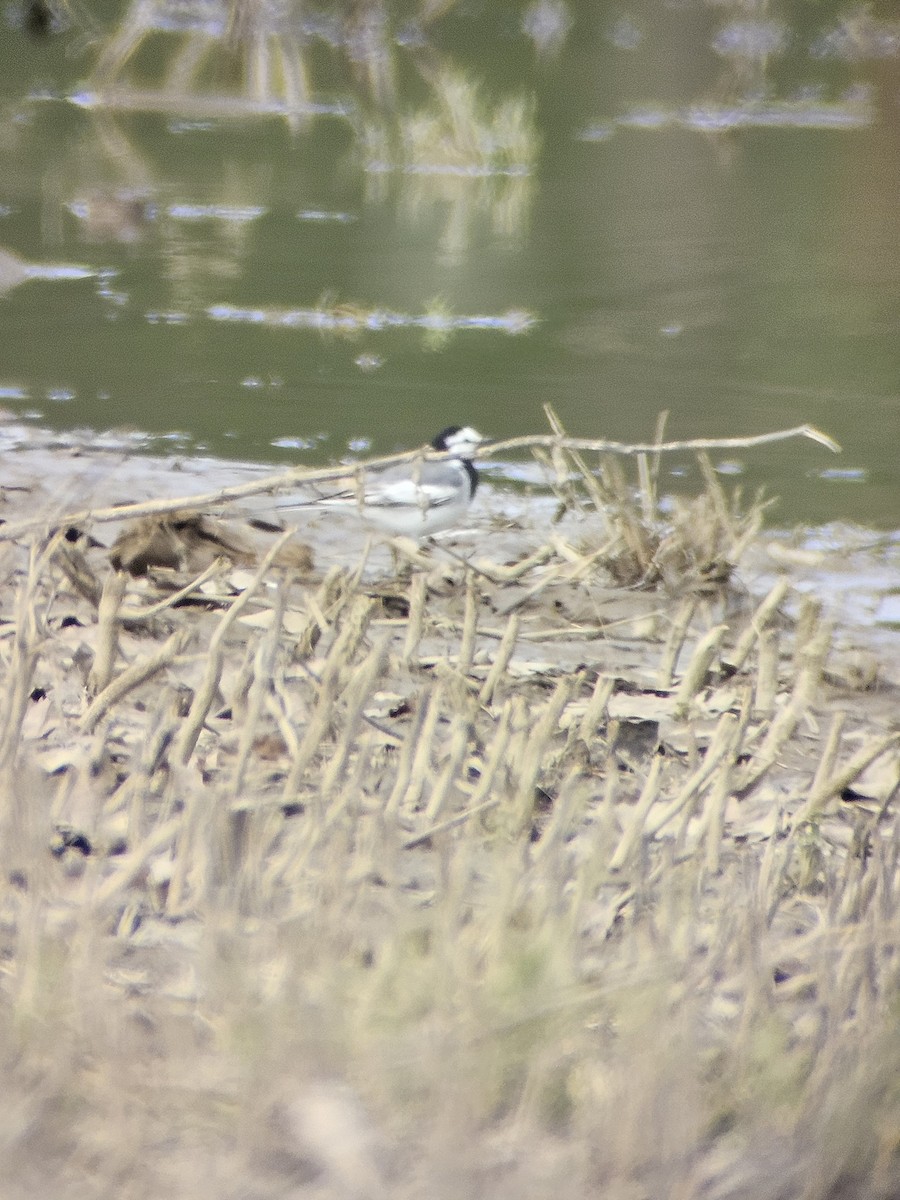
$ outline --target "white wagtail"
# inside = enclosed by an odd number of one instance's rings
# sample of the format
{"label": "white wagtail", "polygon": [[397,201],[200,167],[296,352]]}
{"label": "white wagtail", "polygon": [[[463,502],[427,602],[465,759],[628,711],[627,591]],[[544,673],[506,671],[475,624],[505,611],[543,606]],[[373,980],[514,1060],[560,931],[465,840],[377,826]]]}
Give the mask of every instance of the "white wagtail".
{"label": "white wagtail", "polygon": [[436,436],[431,443],[433,450],[447,452],[451,457],[441,461],[418,460],[390,467],[372,469],[361,474],[358,486],[350,486],[311,502],[315,506],[340,506],[346,509],[355,507],[365,522],[393,536],[420,538],[460,525],[474,496],[478,483],[478,475],[470,455],[487,440],[470,426],[450,426]]}

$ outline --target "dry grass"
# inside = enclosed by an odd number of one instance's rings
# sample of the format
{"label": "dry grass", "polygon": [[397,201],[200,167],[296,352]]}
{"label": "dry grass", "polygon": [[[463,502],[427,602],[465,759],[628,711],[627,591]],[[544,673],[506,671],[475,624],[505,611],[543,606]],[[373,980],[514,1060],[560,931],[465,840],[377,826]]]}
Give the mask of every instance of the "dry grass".
{"label": "dry grass", "polygon": [[87,539],[0,544],[3,690],[0,726],[2,829],[0,1035],[6,1089],[0,1128],[2,1195],[222,1197],[591,1196],[812,1200],[900,1195],[897,736],[889,724],[892,698],[880,691],[842,692],[826,682],[831,632],[811,601],[788,620],[789,581],[755,600],[729,583],[759,515],[740,511],[714,482],[664,529],[657,518],[649,460],[636,500],[609,470],[598,483],[571,458],[558,461],[563,501],[586,509],[583,545],[546,531],[513,561],[430,566],[374,585],[361,570],[334,570],[313,583],[293,565],[280,538],[256,564],[205,569],[194,590],[171,568],[127,581]]}

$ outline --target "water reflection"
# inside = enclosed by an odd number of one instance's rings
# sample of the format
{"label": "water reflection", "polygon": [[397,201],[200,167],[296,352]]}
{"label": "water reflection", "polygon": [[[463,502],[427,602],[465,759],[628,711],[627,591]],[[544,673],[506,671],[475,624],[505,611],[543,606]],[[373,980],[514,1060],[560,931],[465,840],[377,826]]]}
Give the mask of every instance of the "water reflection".
{"label": "water reflection", "polygon": [[[284,5],[270,2],[225,4],[219,0],[194,0],[188,5],[175,0],[134,0],[113,36],[105,41],[91,79],[90,102],[103,107],[185,112],[195,116],[228,111],[238,114],[240,97],[215,96],[201,91],[223,58],[225,66],[240,68],[246,112],[281,112],[294,128],[311,115],[309,84],[305,58],[298,34],[287,19],[289,11]],[[161,37],[178,41],[167,57],[158,88],[131,89],[122,77],[128,63],[140,57],[150,42]],[[230,110],[221,108],[230,99]]]}
{"label": "water reflection", "polygon": [[812,57],[824,59],[832,58],[849,62],[897,57],[900,53],[900,21],[879,20],[873,13],[871,6],[864,4],[851,6],[838,14],[835,26],[816,36],[810,47]]}
{"label": "water reflection", "polygon": [[570,7],[564,0],[535,0],[524,12],[522,20],[522,30],[532,41],[538,53],[544,56],[555,56],[559,54],[571,31],[574,22]]}
{"label": "water reflection", "polygon": [[526,237],[532,194],[532,179],[538,148],[533,101],[512,97],[498,104],[489,102],[479,87],[457,73],[442,72],[433,78],[433,103],[400,122],[398,136],[381,126],[366,130],[368,195],[384,195],[384,178],[393,171],[400,178],[399,199],[401,212],[412,226],[425,222],[433,211],[446,212],[438,242],[438,257],[449,266],[460,262],[469,246],[480,217],[486,213],[495,234],[510,242]]}
{"label": "water reflection", "polygon": [[117,241],[123,244],[135,244],[143,238],[150,223],[155,219],[156,211],[154,203],[145,196],[135,194],[128,189],[118,189],[104,190],[93,188],[65,201],[65,207],[78,221],[83,238],[87,242]]}
{"label": "water reflection", "polygon": [[[207,316],[213,321],[267,326],[279,328],[302,329],[345,336],[353,336],[362,332],[382,332],[401,329],[423,330],[426,346],[435,349],[442,347],[453,334],[463,331],[497,331],[511,335],[527,333],[535,324],[535,317],[524,311],[516,310],[501,314],[454,314],[439,302],[435,302],[427,313],[419,314],[402,313],[383,309],[369,310],[353,305],[324,302],[316,308],[287,310],[267,309],[243,309],[224,304],[213,306],[207,310]],[[381,365],[374,356],[365,356],[363,362],[356,360],[363,370]]]}
{"label": "water reflection", "polygon": [[[509,240],[525,234],[532,195],[531,180],[539,147],[533,97],[523,92],[495,101],[470,76],[448,67],[428,36],[428,30],[454,3],[424,3],[415,21],[399,27],[381,0],[350,5],[345,13],[328,18],[285,3],[213,0],[136,0],[104,44],[86,88],[70,95],[73,103],[107,118],[97,130],[101,142],[110,136],[110,114],[126,112],[162,112],[182,122],[227,121],[280,117],[295,131],[319,117],[341,118],[353,137],[370,202],[388,196],[389,178],[397,178],[402,213],[414,225],[438,209],[446,212],[437,253],[443,262],[458,263],[469,245],[480,215],[487,214],[495,233]],[[133,180],[125,190],[107,191],[75,203],[87,230],[127,240],[137,240],[141,197]],[[564,0],[539,0],[527,12],[522,25],[541,53],[560,49],[571,22]],[[344,68],[338,96],[325,98],[313,87],[312,48],[321,41],[340,56]],[[429,98],[412,109],[400,99],[398,56],[412,62]],[[146,59],[156,68],[157,86],[131,82]],[[120,146],[119,160],[127,163],[131,150]]]}
{"label": "water reflection", "polygon": [[[321,14],[282,0],[133,0],[114,33],[105,40],[87,89],[72,98],[81,105],[109,110],[180,111],[184,116],[228,118],[279,115],[295,130],[315,116],[332,115],[354,120],[367,109],[394,114],[399,106],[400,56],[412,62],[427,82],[441,69],[441,58],[426,34],[429,26],[454,6],[455,0],[423,4],[415,20],[402,26],[385,0],[360,0]],[[342,60],[344,78],[341,98],[333,102],[318,97],[314,86],[313,49],[322,42]],[[562,44],[565,7],[561,0],[543,0],[543,20],[535,10],[529,29],[537,42]],[[130,66],[136,75],[149,62],[155,67],[157,86],[134,85],[125,73]]]}
{"label": "water reflection", "polygon": [[159,188],[159,173],[145,154],[114,120],[99,115],[69,141],[65,152],[49,169],[44,180],[45,226],[57,242],[65,239],[62,223],[65,212],[75,218],[81,240],[87,243],[117,242],[123,245],[137,245],[148,235],[157,216],[156,198]]}
{"label": "water reflection", "polygon": [[[681,430],[773,428],[789,413],[861,439],[849,465],[856,491],[872,495],[887,474],[867,468],[895,414],[896,146],[879,65],[900,55],[900,24],[868,7],[756,2],[660,6],[641,0],[622,9],[558,0],[497,6],[440,0],[326,2],[234,0],[97,0],[91,23],[93,67],[78,58],[81,9],[61,6],[67,37],[27,39],[22,4],[15,42],[32,56],[26,68],[7,53],[8,106],[0,123],[1,287],[13,293],[3,311],[10,380],[38,403],[67,394],[66,412],[99,427],[121,418],[159,428],[193,422],[195,442],[261,457],[317,429],[413,441],[444,420],[487,421],[495,432],[533,430],[547,393],[558,398],[572,427],[637,436],[668,406]],[[78,289],[22,288],[47,259],[84,258],[99,281],[70,304],[53,296]],[[104,40],[96,35],[104,4],[117,15]],[[28,327],[58,334],[36,353]]]}
{"label": "water reflection", "polygon": [[756,128],[851,130],[865,128],[873,124],[876,113],[867,93],[853,87],[844,98],[833,103],[826,103],[814,98],[791,101],[774,101],[754,99],[732,104],[696,104],[677,109],[654,107],[635,108],[607,122],[587,127],[580,136],[586,141],[606,141],[618,128],[657,131],[682,128],[702,133],[719,133]]}
{"label": "water reflection", "polygon": [[86,266],[62,263],[40,263],[28,262],[10,250],[0,247],[0,296],[24,283],[35,280],[55,281],[84,279],[96,276],[96,270]]}

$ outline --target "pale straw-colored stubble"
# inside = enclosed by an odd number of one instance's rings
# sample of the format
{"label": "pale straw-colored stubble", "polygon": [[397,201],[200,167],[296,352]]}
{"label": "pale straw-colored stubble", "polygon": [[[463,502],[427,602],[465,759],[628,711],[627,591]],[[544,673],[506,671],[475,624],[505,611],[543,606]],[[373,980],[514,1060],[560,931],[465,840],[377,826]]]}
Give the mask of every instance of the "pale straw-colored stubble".
{"label": "pale straw-colored stubble", "polygon": [[[77,1099],[68,1137],[80,1161],[92,1154],[106,1177],[116,1162],[174,1197],[215,1194],[213,1160],[226,1163],[232,1180],[273,1198],[296,1184],[290,1156],[310,1158],[325,1195],[388,1178],[394,1196],[443,1195],[464,1176],[468,1195],[497,1195],[498,1177],[516,1196],[621,1194],[636,1178],[647,1191],[770,1200],[773,1168],[793,1195],[815,1178],[820,1195],[858,1160],[892,1186],[883,1066],[900,1064],[888,1048],[898,867],[889,792],[865,819],[839,798],[870,764],[888,761],[897,748],[860,692],[839,719],[821,716],[829,624],[809,606],[796,627],[781,613],[785,584],[740,607],[660,594],[640,606],[641,661],[630,667],[594,593],[611,530],[587,524],[582,547],[568,535],[521,548],[526,572],[483,561],[450,589],[395,582],[391,590],[409,602],[409,622],[381,621],[379,602],[357,571],[332,572],[318,587],[289,582],[282,568],[263,564],[240,599],[159,612],[140,643],[121,640],[100,712],[65,710],[33,732],[24,720],[36,682],[59,680],[72,648],[45,614],[77,612],[85,642],[97,647],[98,613],[44,558],[21,555],[15,628],[2,641],[8,671],[0,744],[32,781],[58,741],[84,744],[78,786],[95,788],[93,852],[79,872],[75,850],[28,870],[27,888],[3,892],[5,928],[15,927],[2,988],[15,996],[21,1050],[47,1092]],[[541,571],[584,600],[577,625],[555,609]],[[713,498],[707,544],[730,547],[737,527]],[[332,1149],[341,1128],[359,1144],[359,1160],[343,1181]],[[58,1066],[47,1075],[38,1029],[52,1010]],[[53,1117],[24,1117],[33,1145],[57,1135]],[[145,1078],[120,1062],[138,1027],[147,1041],[133,1055]],[[256,1153],[273,1146],[288,1165],[261,1170]],[[123,831],[124,853],[107,856],[105,827]],[[833,1122],[852,1125],[856,1144],[834,1143]],[[260,1117],[275,1106],[293,1115],[282,1128]],[[14,1069],[7,1086],[14,1104],[26,1085]],[[21,1134],[5,1124],[6,1141],[27,1156]],[[115,1111],[127,1079],[131,1117]],[[645,578],[654,551],[628,572]],[[159,1144],[181,1171],[166,1175]],[[79,1045],[100,1065],[86,1075]],[[192,653],[173,652],[185,630]]]}
{"label": "pale straw-colored stubble", "polygon": [[892,751],[896,755],[900,746],[900,733],[894,732],[878,737],[866,739],[865,744],[843,764],[838,771],[833,770],[843,722],[836,714],[826,747],[826,752],[818,769],[804,807],[798,815],[797,821],[810,820],[821,811],[829,801],[851,786],[871,763]]}
{"label": "pale straw-colored stubble", "polygon": [[113,570],[108,573],[104,583],[98,607],[97,632],[97,647],[87,684],[88,696],[95,697],[109,684],[118,652],[119,612],[125,593],[127,577],[122,571]]}
{"label": "pale straw-colored stubble", "polygon": [[202,726],[207,717],[214,699],[221,674],[224,654],[223,644],[226,636],[234,623],[255,595],[279,550],[290,539],[291,533],[287,530],[269,550],[250,584],[231,604],[221,619],[210,641],[208,653],[208,666],[200,689],[195,696],[176,744],[176,753],[184,764],[190,759]]}
{"label": "pale straw-colored stubble", "polygon": [[697,607],[697,597],[687,594],[680,602],[669,628],[664,651],[661,660],[658,676],[659,686],[667,689],[671,687],[676,665]]}
{"label": "pale straw-colored stubble", "polygon": [[282,644],[282,626],[287,599],[286,595],[288,584],[282,572],[276,579],[274,602],[271,606],[272,618],[271,624],[260,639],[249,667],[247,683],[240,686],[240,693],[246,692],[246,703],[238,708],[233,701],[232,708],[233,713],[240,723],[240,734],[233,774],[233,800],[239,801],[244,790],[253,741],[266,706],[266,700],[272,689],[272,679],[276,665],[276,659]]}
{"label": "pale straw-colored stubble", "polygon": [[[138,687],[167,667],[172,665],[188,644],[191,636],[189,630],[178,630],[154,653],[134,663],[108,682],[100,693],[93,699],[81,718],[80,725],[85,732],[91,732],[107,712],[132,690]],[[106,663],[101,677],[110,673],[111,669]]]}
{"label": "pale straw-colored stubble", "polygon": [[7,685],[2,691],[2,706],[0,710],[0,772],[5,773],[13,768],[31,688],[34,669],[44,631],[41,627],[40,615],[42,610],[37,597],[38,585],[59,538],[51,538],[48,546],[33,545],[29,548],[27,571],[16,592],[11,647],[5,655]]}
{"label": "pale straw-colored stubble", "polygon": [[[824,664],[830,645],[830,629],[827,623],[812,624],[806,622],[798,630],[795,658],[796,672],[792,688],[781,708],[770,722],[757,729],[764,736],[753,758],[746,764],[736,780],[736,793],[742,797],[750,794],[775,764],[783,748],[791,737],[802,718],[810,712],[810,707],[820,687]],[[801,644],[800,637],[802,633],[808,634]]]}

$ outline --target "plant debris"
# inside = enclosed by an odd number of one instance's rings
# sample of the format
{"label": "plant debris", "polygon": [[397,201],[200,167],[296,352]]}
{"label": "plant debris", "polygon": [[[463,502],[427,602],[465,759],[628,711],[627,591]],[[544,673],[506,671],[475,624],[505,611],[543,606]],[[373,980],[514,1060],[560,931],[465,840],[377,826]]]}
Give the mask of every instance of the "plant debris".
{"label": "plant debris", "polygon": [[[397,545],[404,569],[390,574],[369,551],[335,562],[343,545],[216,511],[167,514],[118,532],[85,519],[77,532],[8,540],[2,547],[0,789],[5,860],[0,897],[0,1033],[7,1055],[4,1194],[105,1195],[114,1175],[165,1196],[544,1196],[553,1187],[574,1196],[885,1197],[900,1191],[896,1031],[899,753],[896,673],[842,674],[829,615],[785,575],[755,596],[740,578],[747,551],[758,542],[762,501],[745,508],[707,473],[705,491],[662,520],[649,459],[635,489],[605,461],[598,474],[572,451],[552,451],[561,522],[479,535],[477,553]],[[3,510],[11,523],[34,500],[8,489]]]}

